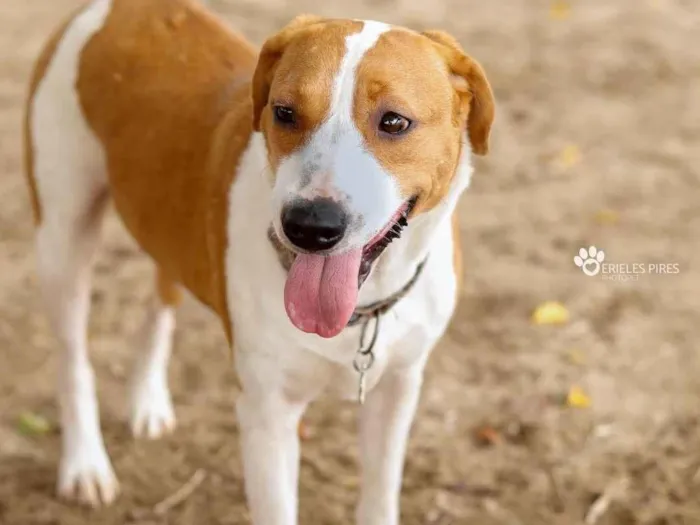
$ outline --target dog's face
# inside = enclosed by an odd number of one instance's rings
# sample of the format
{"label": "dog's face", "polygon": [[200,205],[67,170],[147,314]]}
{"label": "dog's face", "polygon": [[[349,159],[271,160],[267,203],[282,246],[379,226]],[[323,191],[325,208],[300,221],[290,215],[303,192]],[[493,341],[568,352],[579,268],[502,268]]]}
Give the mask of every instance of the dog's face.
{"label": "dog's face", "polygon": [[[321,279],[317,274],[333,270],[335,275],[355,272],[360,284],[369,272],[371,263],[410,216],[429,210],[445,197],[464,146],[479,154],[486,154],[494,108],[491,90],[480,65],[464,54],[454,39],[441,32],[418,33],[373,22],[328,20],[302,15],[264,43],[253,81],[254,128],[263,132],[273,176],[273,225],[282,242],[305,258],[298,284],[305,287]],[[286,304],[291,319],[299,328],[324,335],[334,333],[343,320],[339,318],[326,330],[302,308]],[[462,144],[466,130],[471,145]],[[352,302],[345,294],[327,290]]]}

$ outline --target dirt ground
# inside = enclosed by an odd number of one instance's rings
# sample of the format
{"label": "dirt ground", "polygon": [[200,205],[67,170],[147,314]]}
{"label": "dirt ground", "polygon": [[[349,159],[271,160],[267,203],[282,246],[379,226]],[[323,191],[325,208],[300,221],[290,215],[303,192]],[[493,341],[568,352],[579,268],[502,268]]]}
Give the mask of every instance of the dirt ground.
{"label": "dirt ground", "polygon": [[[591,0],[550,4],[548,0],[355,0],[210,0],[210,5],[257,44],[298,12],[385,20],[418,28],[437,26],[453,32],[486,69],[498,99],[498,116],[489,157],[478,161],[474,184],[460,205],[467,276],[456,318],[431,360],[407,459],[402,510],[405,525],[571,525],[582,523],[594,500],[611,502],[601,516],[588,522],[611,525],[700,525],[700,276],[698,272],[700,227],[700,10],[693,0]],[[124,494],[112,508],[94,512],[58,502],[54,497],[59,431],[36,435],[19,432],[18,417],[27,410],[55,423],[54,382],[57,349],[41,310],[36,283],[29,202],[21,167],[20,119],[30,66],[47,34],[78,0],[0,0],[0,523],[4,525],[78,524],[247,524],[234,411],[234,381],[222,333],[211,315],[191,300],[180,310],[171,380],[180,427],[161,442],[134,442],[126,426],[125,379],[134,351],[133,336],[144,313],[151,286],[151,267],[111,216],[97,267],[91,337],[93,362],[98,376],[104,432]],[[351,523],[357,490],[355,405],[325,400],[313,406],[306,419],[301,485],[301,523],[309,525]],[[581,245],[605,249],[607,263],[628,263],[613,274],[586,276],[572,262]],[[200,468],[206,475],[200,487],[162,518],[148,511],[179,488]],[[570,312],[569,323],[553,326],[533,325],[530,315],[540,303],[560,300]],[[678,264],[679,274],[623,274],[635,264]],[[565,401],[567,392],[578,385],[588,397],[570,407]]]}

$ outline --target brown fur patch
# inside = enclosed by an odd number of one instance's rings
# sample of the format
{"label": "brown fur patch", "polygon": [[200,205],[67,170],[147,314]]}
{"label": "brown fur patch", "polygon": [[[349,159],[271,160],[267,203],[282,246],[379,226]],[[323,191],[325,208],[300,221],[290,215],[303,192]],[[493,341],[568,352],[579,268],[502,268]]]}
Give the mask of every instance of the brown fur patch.
{"label": "brown fur patch", "polygon": [[198,299],[218,313],[231,340],[224,272],[228,194],[237,163],[250,137],[252,111],[249,88],[256,60],[254,48],[193,2],[186,0],[116,0],[103,28],[88,43],[83,50],[77,86],[84,114],[106,149],[109,181],[116,207],[124,223],[141,247],[155,259],[164,275],[188,288]]}
{"label": "brown fur patch", "polygon": [[156,279],[156,286],[157,294],[162,304],[172,307],[176,307],[179,306],[183,299],[183,295],[179,285],[158,269]]}

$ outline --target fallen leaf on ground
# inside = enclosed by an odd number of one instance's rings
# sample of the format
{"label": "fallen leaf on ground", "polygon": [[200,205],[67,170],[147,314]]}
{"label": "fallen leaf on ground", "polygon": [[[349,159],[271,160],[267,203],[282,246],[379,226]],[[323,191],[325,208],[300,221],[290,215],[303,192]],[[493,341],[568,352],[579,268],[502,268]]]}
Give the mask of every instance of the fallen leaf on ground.
{"label": "fallen leaf on ground", "polygon": [[582,157],[580,149],[574,144],[569,144],[563,148],[560,152],[557,157],[557,163],[563,168],[569,168],[574,166],[580,162]]}
{"label": "fallen leaf on ground", "polygon": [[591,399],[584,391],[581,387],[577,386],[572,386],[569,391],[566,401],[567,406],[574,408],[586,408],[590,407],[591,403]]}
{"label": "fallen leaf on ground", "polygon": [[549,13],[551,19],[556,20],[563,20],[569,17],[571,9],[569,2],[562,0],[554,0],[550,5],[550,9]]}
{"label": "fallen leaf on ground", "polygon": [[569,313],[566,307],[558,301],[547,301],[538,306],[532,314],[532,322],[537,325],[563,324],[569,322]]}
{"label": "fallen leaf on ground", "polygon": [[485,425],[476,429],[474,436],[478,445],[483,446],[492,446],[498,444],[501,440],[501,436],[498,430],[489,425]]}
{"label": "fallen leaf on ground", "polygon": [[299,437],[302,441],[310,439],[313,435],[313,433],[309,426],[304,423],[304,421],[300,421],[298,427],[298,435]]}
{"label": "fallen leaf on ground", "polygon": [[619,215],[616,211],[609,209],[602,209],[595,213],[594,219],[596,223],[603,225],[613,225],[619,223]]}
{"label": "fallen leaf on ground", "polygon": [[574,364],[579,365],[584,365],[586,362],[586,358],[584,354],[581,350],[577,349],[570,349],[566,354],[569,361]]}
{"label": "fallen leaf on ground", "polygon": [[44,435],[50,432],[52,427],[50,422],[44,417],[32,412],[26,411],[21,413],[18,419],[17,425],[20,432],[26,435],[35,436]]}
{"label": "fallen leaf on ground", "polygon": [[668,0],[648,0],[648,3],[652,9],[659,10],[668,9],[669,5],[669,4]]}

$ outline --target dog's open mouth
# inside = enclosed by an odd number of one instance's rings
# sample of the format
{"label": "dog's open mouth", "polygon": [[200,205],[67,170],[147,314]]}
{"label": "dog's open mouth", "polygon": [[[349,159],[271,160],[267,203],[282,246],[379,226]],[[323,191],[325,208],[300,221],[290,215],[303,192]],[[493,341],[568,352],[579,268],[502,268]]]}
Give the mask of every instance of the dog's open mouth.
{"label": "dog's open mouth", "polygon": [[408,225],[408,217],[415,206],[417,198],[411,198],[399,209],[388,223],[386,227],[375,236],[363,249],[363,253],[358,276],[358,289],[362,285],[369,274],[375,261],[392,241],[399,238],[403,229]]}
{"label": "dog's open mouth", "polygon": [[314,333],[327,338],[334,337],[344,329],[357,305],[358,290],[369,274],[375,261],[391,242],[400,236],[401,232],[408,224],[408,217],[415,206],[417,199],[413,198],[404,203],[381,231],[364,246],[333,255],[297,254],[289,269],[284,294],[285,307],[290,320],[296,327],[305,332]]}

